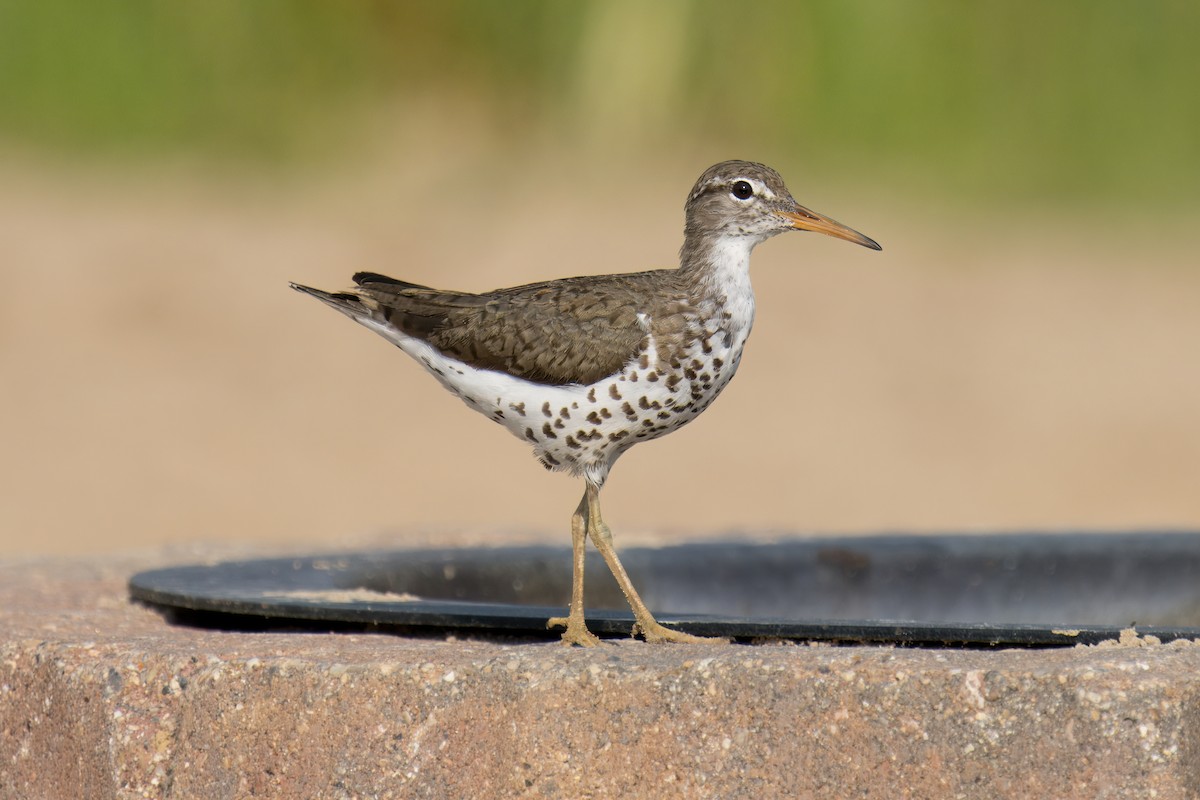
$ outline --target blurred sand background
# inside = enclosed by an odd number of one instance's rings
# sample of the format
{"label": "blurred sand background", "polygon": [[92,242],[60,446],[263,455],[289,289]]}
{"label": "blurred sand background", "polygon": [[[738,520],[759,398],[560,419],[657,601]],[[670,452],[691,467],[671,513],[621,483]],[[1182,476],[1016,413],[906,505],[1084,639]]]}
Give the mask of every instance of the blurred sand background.
{"label": "blurred sand background", "polygon": [[856,531],[1192,527],[1200,525],[1200,263],[1196,255],[1200,162],[1193,43],[1199,16],[1190,6],[1161,4],[1133,22],[1118,3],[962,11],[953,3],[917,3],[924,16],[908,25],[888,3],[849,4],[840,11],[767,2],[744,18],[717,4],[582,4],[577,6],[450,4],[442,12],[368,3],[351,12],[315,5],[218,3],[206,9],[150,12],[133,31],[121,15],[88,21],[11,8],[0,32],[0,200],[0,554],[89,553],[206,539],[328,547],[353,534],[461,529],[563,532],[582,485],[542,470],[521,443],[453,398],[385,341],[286,288],[289,280],[336,289],[362,268],[452,288],[481,290],[553,277],[673,265],[682,236],[682,202],[697,174],[714,161],[742,157],[776,165],[799,201],[877,238],[882,254],[813,235],[784,235],[758,248],[753,265],[759,317],[736,381],[703,417],[679,433],[626,454],[604,491],[607,517],[616,532]]}

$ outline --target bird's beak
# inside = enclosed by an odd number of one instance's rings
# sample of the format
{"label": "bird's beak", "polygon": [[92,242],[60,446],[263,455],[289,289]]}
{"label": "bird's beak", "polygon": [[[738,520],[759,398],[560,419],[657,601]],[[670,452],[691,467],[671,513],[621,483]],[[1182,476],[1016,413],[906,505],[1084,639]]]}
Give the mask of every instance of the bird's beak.
{"label": "bird's beak", "polygon": [[870,238],[827,217],[798,205],[792,209],[776,212],[790,223],[793,228],[821,233],[852,242],[877,251],[882,251],[881,246]]}

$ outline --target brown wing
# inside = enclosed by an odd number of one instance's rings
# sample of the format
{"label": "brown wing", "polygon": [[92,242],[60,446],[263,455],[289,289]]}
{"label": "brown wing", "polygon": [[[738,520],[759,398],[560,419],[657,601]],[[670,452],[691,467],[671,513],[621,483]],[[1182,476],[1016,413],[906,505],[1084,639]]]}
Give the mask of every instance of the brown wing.
{"label": "brown wing", "polygon": [[675,269],[632,274],[570,278],[477,294],[441,291],[371,273],[354,275],[360,293],[376,301],[385,319],[410,336],[420,338],[450,356],[479,368],[499,371],[528,380],[551,385],[588,384],[618,372],[641,348],[646,335],[637,317],[665,286],[675,283]]}

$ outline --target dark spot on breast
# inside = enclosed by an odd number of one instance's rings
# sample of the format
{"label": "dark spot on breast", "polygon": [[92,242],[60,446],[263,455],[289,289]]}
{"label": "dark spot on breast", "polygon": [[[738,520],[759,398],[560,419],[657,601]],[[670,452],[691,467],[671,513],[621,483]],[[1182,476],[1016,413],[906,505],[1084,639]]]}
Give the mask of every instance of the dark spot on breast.
{"label": "dark spot on breast", "polygon": [[445,374],[441,369],[437,368],[432,368],[432,371],[437,375],[443,378]]}
{"label": "dark spot on breast", "polygon": [[504,419],[504,414],[503,410],[498,409],[493,412],[492,416],[497,419]]}
{"label": "dark spot on breast", "polygon": [[597,425],[601,423],[601,419],[599,414],[594,411],[588,414],[587,419],[590,422]]}
{"label": "dark spot on breast", "polygon": [[697,373],[695,369],[689,368],[685,369],[684,372],[685,377],[690,381],[694,381],[697,377]]}
{"label": "dark spot on breast", "polygon": [[525,437],[530,441],[535,443],[538,441],[532,429],[527,427],[525,430]]}
{"label": "dark spot on breast", "polygon": [[649,401],[647,396],[643,396],[639,398],[638,403],[639,407],[647,411],[650,407]]}
{"label": "dark spot on breast", "polygon": [[711,353],[713,349],[711,345],[709,337],[705,337],[701,343],[702,351],[706,354]]}
{"label": "dark spot on breast", "polygon": [[659,378],[657,371],[651,371],[646,375],[646,379],[651,382],[657,382]]}
{"label": "dark spot on breast", "polygon": [[698,358],[694,358],[690,363],[690,367],[695,370],[700,371],[704,366],[704,362]]}
{"label": "dark spot on breast", "polygon": [[649,365],[649,356],[647,353],[643,353],[640,358],[638,363],[642,369],[648,369]]}
{"label": "dark spot on breast", "polygon": [[712,380],[712,376],[708,372],[700,373],[699,379],[703,382],[707,383]]}
{"label": "dark spot on breast", "polygon": [[633,382],[638,382],[638,374],[636,371],[632,371],[629,375],[629,380]]}
{"label": "dark spot on breast", "polygon": [[473,406],[478,406],[478,402],[475,398],[468,396],[463,396],[463,400]]}
{"label": "dark spot on breast", "polygon": [[659,411],[657,415],[659,419],[668,419],[672,416],[670,412],[665,410],[663,411]]}
{"label": "dark spot on breast", "polygon": [[678,359],[674,357],[670,359],[669,364],[671,370],[677,371],[681,368],[681,364]]}
{"label": "dark spot on breast", "polygon": [[595,391],[595,387],[592,387],[589,391],[587,395],[587,399],[591,402],[596,402]]}
{"label": "dark spot on breast", "polygon": [[582,447],[572,436],[568,435],[565,439],[565,443],[571,448],[576,449],[581,449]]}
{"label": "dark spot on breast", "polygon": [[555,467],[561,466],[561,463],[548,453],[544,453],[540,458],[547,469],[552,469]]}
{"label": "dark spot on breast", "polygon": [[712,360],[713,368],[719,370],[724,365],[724,361],[719,357],[714,357]]}
{"label": "dark spot on breast", "polygon": [[557,429],[563,429],[565,426],[563,421],[561,418],[554,421],[554,427]]}
{"label": "dark spot on breast", "polygon": [[618,390],[618,387],[616,383],[610,385],[609,390],[609,394],[614,400],[618,400],[622,399],[622,397]]}
{"label": "dark spot on breast", "polygon": [[613,416],[605,406],[600,409],[600,414],[602,418],[607,419],[611,418]]}
{"label": "dark spot on breast", "polygon": [[622,406],[622,410],[626,416],[629,420],[634,421],[638,418],[636,412],[629,402],[625,402]]}
{"label": "dark spot on breast", "polygon": [[543,425],[542,432],[546,437],[551,438],[557,438],[557,434],[555,434],[549,422],[547,422]]}
{"label": "dark spot on breast", "polygon": [[510,409],[514,411],[524,418],[525,414],[525,406],[524,401],[520,403],[510,404]]}
{"label": "dark spot on breast", "polygon": [[673,390],[680,382],[682,379],[677,373],[673,373],[669,375],[666,381],[666,387]]}
{"label": "dark spot on breast", "polygon": [[616,432],[612,433],[608,436],[609,440],[615,442],[619,441],[629,435],[629,432],[625,430],[621,430]]}
{"label": "dark spot on breast", "polygon": [[651,419],[644,419],[641,424],[645,427],[653,427],[654,423]]}
{"label": "dark spot on breast", "polygon": [[548,401],[543,404],[542,409],[543,414],[547,417],[552,417],[552,412]]}

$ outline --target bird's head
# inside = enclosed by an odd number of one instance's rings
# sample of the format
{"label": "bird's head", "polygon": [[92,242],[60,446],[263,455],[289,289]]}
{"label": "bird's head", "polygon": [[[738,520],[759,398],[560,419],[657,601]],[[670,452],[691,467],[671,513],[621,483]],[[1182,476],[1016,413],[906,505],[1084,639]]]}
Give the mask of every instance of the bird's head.
{"label": "bird's head", "polygon": [[743,161],[727,161],[712,166],[700,177],[689,195],[685,208],[686,219],[685,230],[686,237],[748,237],[751,246],[780,233],[792,230],[814,231],[852,242],[876,250],[882,249],[874,240],[852,229],[800,205],[793,199],[782,178],[775,170],[758,163]]}

